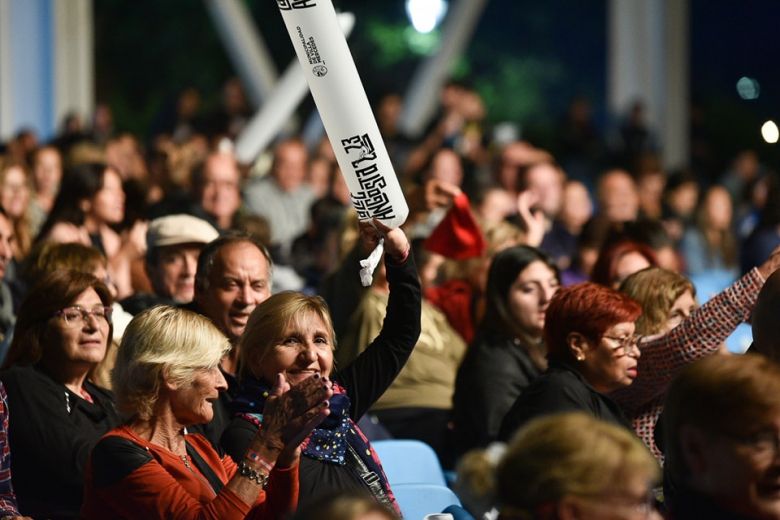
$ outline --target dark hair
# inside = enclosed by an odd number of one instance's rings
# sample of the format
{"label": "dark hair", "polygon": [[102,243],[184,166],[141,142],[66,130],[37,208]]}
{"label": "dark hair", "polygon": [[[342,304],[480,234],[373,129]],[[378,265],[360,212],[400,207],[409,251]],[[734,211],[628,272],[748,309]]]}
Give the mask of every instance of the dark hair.
{"label": "dark hair", "polygon": [[594,266],[591,276],[591,281],[611,288],[616,279],[617,271],[617,266],[620,260],[626,255],[630,253],[637,253],[644,257],[652,267],[658,265],[655,253],[648,245],[630,241],[615,242],[617,243],[608,244],[602,249]]}
{"label": "dark hair", "polygon": [[486,305],[485,314],[480,324],[480,329],[484,332],[495,331],[508,336],[524,338],[527,334],[511,314],[507,301],[510,289],[519,274],[535,261],[541,261],[555,273],[556,277],[560,283],[560,273],[552,258],[540,250],[527,246],[522,245],[507,248],[496,254],[491,263],[489,270],[486,287]]}
{"label": "dark hair", "polygon": [[45,238],[55,224],[62,222],[70,223],[79,226],[84,225],[85,215],[81,207],[81,202],[92,198],[103,188],[105,176],[110,167],[104,163],[92,163],[80,164],[68,169],[64,173],[59,191],[52,208],[36,239],[38,241]]}
{"label": "dark hair", "polygon": [[239,231],[230,231],[209,243],[202,250],[198,258],[197,267],[195,278],[195,293],[207,291],[209,285],[209,281],[215,258],[221,249],[228,246],[241,243],[248,243],[258,248],[268,263],[270,272],[274,266],[270,255],[266,247],[262,244],[258,238],[251,234]]}
{"label": "dark hair", "polygon": [[[109,290],[104,283],[90,274],[69,270],[56,270],[49,273],[34,286],[23,301],[19,309],[12,342],[4,364],[5,368],[19,364],[34,364],[41,360],[44,353],[44,338],[49,326],[49,321],[57,311],[72,304],[81,293],[90,288],[94,289],[104,306],[112,306],[112,298]],[[113,326],[110,322],[107,344],[111,343],[113,332]]]}
{"label": "dark hair", "polygon": [[567,337],[576,331],[592,341],[597,341],[610,327],[623,322],[634,322],[642,313],[640,305],[628,296],[615,290],[596,283],[584,282],[559,290],[553,298],[546,312],[544,334],[548,351],[548,359],[562,362],[573,361],[573,356],[568,347]]}
{"label": "dark hair", "polygon": [[675,244],[660,220],[652,219],[641,219],[636,221],[628,222],[623,223],[621,232],[615,234],[622,236],[622,239],[636,242],[647,245],[655,251],[668,247],[675,248]]}
{"label": "dark hair", "polygon": [[522,245],[507,248],[496,254],[491,262],[486,287],[486,307],[484,316],[479,326],[480,334],[499,334],[507,337],[521,339],[522,348],[526,349],[534,364],[541,369],[545,369],[547,365],[544,346],[536,338],[532,338],[528,332],[521,327],[517,319],[513,317],[508,304],[508,298],[509,292],[518,275],[534,262],[541,261],[555,274],[556,279],[560,284],[560,272],[553,259],[543,252],[532,247]]}
{"label": "dark hair", "polygon": [[22,274],[25,280],[33,283],[49,273],[58,270],[68,269],[91,274],[100,266],[107,267],[106,257],[97,248],[77,243],[58,243],[50,241],[42,241],[35,245],[25,260],[24,267]]}

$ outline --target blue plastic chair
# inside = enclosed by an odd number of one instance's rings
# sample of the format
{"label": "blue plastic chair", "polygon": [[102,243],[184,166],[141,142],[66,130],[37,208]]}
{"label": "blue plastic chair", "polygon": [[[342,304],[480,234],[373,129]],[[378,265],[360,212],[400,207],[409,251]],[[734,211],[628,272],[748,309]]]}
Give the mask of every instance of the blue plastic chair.
{"label": "blue plastic chair", "polygon": [[[711,270],[690,278],[696,288],[698,301],[702,304],[721,292],[734,282],[735,278],[734,272],[727,270]],[[741,354],[749,347],[752,342],[752,330],[750,326],[744,323],[739,325],[736,329],[725,341],[727,347],[730,352]]]}
{"label": "blue plastic chair", "polygon": [[446,487],[444,474],[437,456],[431,447],[421,441],[413,440],[380,440],[372,443],[382,463],[383,468],[390,484],[393,488],[400,484],[431,484]]}
{"label": "blue plastic chair", "polygon": [[457,496],[448,488],[444,486],[427,484],[401,484],[392,487],[393,492],[401,510],[404,520],[421,520],[428,514],[441,512],[448,507],[453,505],[460,506],[461,504]]}

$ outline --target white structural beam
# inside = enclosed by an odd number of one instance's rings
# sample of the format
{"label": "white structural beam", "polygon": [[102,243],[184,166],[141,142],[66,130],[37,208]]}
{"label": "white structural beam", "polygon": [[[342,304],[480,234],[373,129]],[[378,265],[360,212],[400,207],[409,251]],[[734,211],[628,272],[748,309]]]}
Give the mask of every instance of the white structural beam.
{"label": "white structural beam", "polygon": [[408,135],[414,137],[420,134],[437,109],[440,89],[447,80],[455,62],[470,40],[477,23],[487,3],[487,0],[456,0],[443,22],[441,45],[436,52],[424,60],[414,75],[404,97],[404,104],[399,123],[401,129]]}
{"label": "white structural beam", "polygon": [[669,166],[687,165],[690,160],[690,53],[689,35],[690,27],[690,17],[689,4],[687,0],[672,1],[666,0],[667,13],[664,39],[667,45],[665,80],[665,89],[667,93],[667,100],[664,110],[664,121],[660,127],[661,135],[664,140],[664,156]]}
{"label": "white structural beam", "polygon": [[[309,92],[308,86],[302,69],[298,60],[295,56],[292,61],[264,103],[262,108],[248,123],[236,141],[236,158],[243,163],[252,163],[266,148],[281,131],[290,119],[298,106]],[[355,18],[352,13],[339,13],[338,18],[342,30],[347,38],[354,27]]]}
{"label": "white structural beam", "polygon": [[239,75],[247,93],[248,98],[255,108],[261,107],[272,91],[277,80],[277,73],[273,60],[261,35],[254,24],[249,12],[244,4],[238,0],[204,0],[229,56]]}
{"label": "white structural beam", "polygon": [[94,78],[92,0],[0,0],[0,139],[7,139],[23,128],[32,128],[44,141],[54,135],[58,123],[64,114],[72,111],[87,119],[92,114],[94,103]]}
{"label": "white structural beam", "polygon": [[610,112],[614,115],[624,114],[633,102],[639,100],[645,104],[648,123],[658,135],[663,148],[663,159],[666,166],[681,166],[688,162],[689,48],[689,0],[610,0],[608,6],[608,95]]}
{"label": "white structural beam", "polygon": [[54,103],[53,110],[56,123],[61,122],[66,114],[74,112],[86,119],[93,115],[95,102],[94,71],[94,36],[92,0],[55,0],[54,7]]}
{"label": "white structural beam", "polygon": [[11,0],[0,0],[0,141],[7,139],[14,130],[13,105],[13,94],[11,51],[10,42],[11,10]]}

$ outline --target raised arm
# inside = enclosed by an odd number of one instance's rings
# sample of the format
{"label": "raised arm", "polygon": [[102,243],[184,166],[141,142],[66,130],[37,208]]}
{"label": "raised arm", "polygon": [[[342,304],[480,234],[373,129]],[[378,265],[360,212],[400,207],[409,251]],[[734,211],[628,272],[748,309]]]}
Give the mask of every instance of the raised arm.
{"label": "raised arm", "polygon": [[638,409],[665,393],[669,384],[681,368],[698,359],[716,353],[721,345],[740,323],[748,320],[764,282],[780,265],[780,249],[776,249],[765,263],[752,270],[692,313],[690,317],[666,334],[649,338],[640,344],[642,354],[639,361],[637,378],[632,385],[611,395],[629,415],[633,415]]}
{"label": "raised arm", "polygon": [[375,231],[364,224],[361,230],[364,242],[370,248],[377,243],[380,236],[385,237],[385,263],[390,291],[385,319],[381,331],[377,337],[353,362],[335,375],[334,379],[345,387],[351,401],[350,415],[356,421],[379,398],[390,385],[403,367],[417,342],[421,327],[421,288],[408,240],[402,230],[387,228],[375,220]]}

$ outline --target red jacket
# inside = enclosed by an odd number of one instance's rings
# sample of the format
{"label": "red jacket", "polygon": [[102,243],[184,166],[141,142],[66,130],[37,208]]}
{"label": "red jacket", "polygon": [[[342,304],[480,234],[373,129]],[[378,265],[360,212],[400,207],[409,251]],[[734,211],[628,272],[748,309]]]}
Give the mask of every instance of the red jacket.
{"label": "red jacket", "polygon": [[[247,505],[234,493],[224,486],[217,494],[205,475],[200,472],[191,458],[188,468],[181,458],[168,450],[138,437],[128,426],[122,426],[107,433],[96,446],[86,470],[84,503],[81,512],[84,519],[132,519],[209,519],[220,520],[245,519],[261,520],[282,518],[297,507],[298,493],[298,465],[284,469],[276,468],[272,471],[267,489],[260,492],[254,507]],[[237,466],[229,456],[220,457],[207,440],[199,434],[188,434],[185,441],[197,452],[224,485],[235,475]]]}

